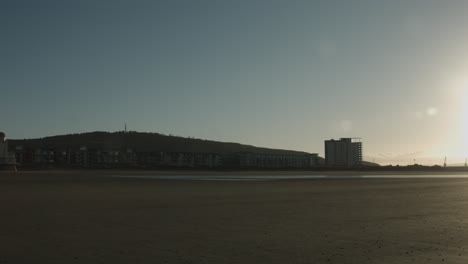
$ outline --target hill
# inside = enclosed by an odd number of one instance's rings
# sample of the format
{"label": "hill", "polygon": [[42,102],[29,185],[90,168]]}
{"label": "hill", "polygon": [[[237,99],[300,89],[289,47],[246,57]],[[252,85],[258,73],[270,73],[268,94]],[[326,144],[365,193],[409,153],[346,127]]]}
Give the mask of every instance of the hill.
{"label": "hill", "polygon": [[35,139],[28,139],[20,140],[16,139],[8,140],[11,147],[22,145],[29,148],[39,148],[44,147],[57,149],[76,148],[83,146],[90,148],[115,149],[115,150],[127,147],[139,152],[181,152],[229,154],[239,152],[247,152],[267,154],[286,155],[299,155],[310,154],[305,152],[277,149],[263,148],[236,143],[222,142],[207,140],[174,136],[170,136],[156,133],[130,132],[92,132],[77,134],[61,135]]}
{"label": "hill", "polygon": [[381,166],[377,163],[367,161],[363,161],[360,163],[364,166],[369,167],[379,167]]}

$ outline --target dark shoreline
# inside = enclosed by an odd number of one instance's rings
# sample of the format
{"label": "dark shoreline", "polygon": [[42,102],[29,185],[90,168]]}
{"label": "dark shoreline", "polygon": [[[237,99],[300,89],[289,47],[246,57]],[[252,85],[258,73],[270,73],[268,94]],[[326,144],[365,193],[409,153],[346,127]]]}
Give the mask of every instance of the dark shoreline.
{"label": "dark shoreline", "polygon": [[[195,169],[132,169],[127,168],[113,169],[90,169],[60,168],[46,168],[25,170],[20,167],[16,173],[22,174],[23,173],[46,174],[53,174],[62,173],[71,174],[86,173],[90,172],[100,174],[126,174],[130,173],[136,175],[215,175],[280,175],[284,176],[291,175],[320,175],[331,176],[335,175],[339,176],[344,175],[348,175],[352,176],[359,175],[464,175],[468,174],[468,169],[448,168],[433,170],[416,170],[412,169],[384,170],[367,170],[349,169],[345,170],[341,169],[331,170],[264,170],[257,169],[233,170]],[[15,173],[12,171],[0,171],[0,173]]]}

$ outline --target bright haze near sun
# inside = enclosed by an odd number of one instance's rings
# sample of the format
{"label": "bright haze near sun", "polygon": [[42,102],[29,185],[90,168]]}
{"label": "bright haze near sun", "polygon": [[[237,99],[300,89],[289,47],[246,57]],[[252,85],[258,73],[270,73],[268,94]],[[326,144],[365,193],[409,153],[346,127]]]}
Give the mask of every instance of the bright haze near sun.
{"label": "bright haze near sun", "polygon": [[361,137],[364,144],[365,159],[386,164],[409,164],[415,159],[422,164],[441,164],[446,155],[451,163],[463,162],[468,152],[468,1],[433,1],[429,0],[401,1],[292,1],[274,0],[204,1],[105,1],[99,0],[67,1],[5,0],[0,5],[0,30],[2,34],[0,45],[1,129],[11,138],[31,138],[78,132],[122,130],[126,121],[131,130],[161,133],[249,144],[266,147],[299,150],[323,154],[323,140],[342,137]]}

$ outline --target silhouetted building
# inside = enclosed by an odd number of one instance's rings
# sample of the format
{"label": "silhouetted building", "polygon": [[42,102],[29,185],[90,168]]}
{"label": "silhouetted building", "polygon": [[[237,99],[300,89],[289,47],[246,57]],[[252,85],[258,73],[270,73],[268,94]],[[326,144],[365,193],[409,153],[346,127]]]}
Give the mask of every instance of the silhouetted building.
{"label": "silhouetted building", "polygon": [[352,138],[342,138],[339,140],[333,140],[335,139],[325,141],[325,161],[327,166],[336,166],[343,167],[360,166],[362,163],[362,142],[358,141],[360,139]]}
{"label": "silhouetted building", "polygon": [[33,163],[40,163],[44,164],[49,163],[54,163],[55,161],[55,152],[53,149],[45,148],[38,148],[34,150],[33,157]]}
{"label": "silhouetted building", "polygon": [[233,155],[226,157],[231,159],[231,166],[245,168],[307,168],[314,167],[318,165],[318,154],[311,154],[295,155],[267,154],[247,152],[241,152]]}
{"label": "silhouetted building", "polygon": [[20,164],[27,163],[32,163],[34,158],[34,152],[31,148],[27,148],[22,145],[16,145],[15,147],[14,145],[14,149],[16,160],[16,162]]}
{"label": "silhouetted building", "polygon": [[0,156],[1,158],[5,158],[7,156],[8,152],[8,144],[5,139],[6,137],[5,133],[1,132],[0,133]]}
{"label": "silhouetted building", "polygon": [[314,167],[319,165],[320,159],[317,154],[284,152],[270,154],[251,152],[239,152],[225,153],[205,152],[161,151],[161,148],[156,147],[152,148],[154,149],[129,145],[109,144],[88,144],[79,145],[71,141],[54,145],[45,143],[27,144],[23,142],[16,142],[11,145],[11,150],[15,153],[17,162],[24,166],[32,166],[49,167],[53,166],[97,168],[103,168],[134,167],[143,168],[166,167],[201,168],[306,168]]}
{"label": "silhouetted building", "polygon": [[185,152],[161,152],[160,164],[164,166],[187,167],[218,167],[222,165],[220,155],[213,153],[207,153]]}
{"label": "silhouetted building", "polygon": [[14,166],[16,163],[16,159],[14,154],[9,153],[8,147],[8,143],[6,140],[6,134],[2,132],[0,132],[0,167],[6,166],[10,166],[10,165]]}

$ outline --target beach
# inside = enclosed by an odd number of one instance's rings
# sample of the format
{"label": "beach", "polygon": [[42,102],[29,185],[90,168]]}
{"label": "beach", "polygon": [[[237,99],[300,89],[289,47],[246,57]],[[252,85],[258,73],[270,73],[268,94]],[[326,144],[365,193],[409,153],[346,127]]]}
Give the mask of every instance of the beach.
{"label": "beach", "polygon": [[[197,175],[202,178],[205,172],[157,173],[153,172],[61,171],[0,173],[0,263],[468,263],[468,178],[456,177],[363,178],[359,177],[320,178],[285,180],[218,180],[175,180],[147,177],[154,175]],[[219,172],[211,174],[219,176],[240,174]],[[262,176],[269,172],[260,172]]]}

